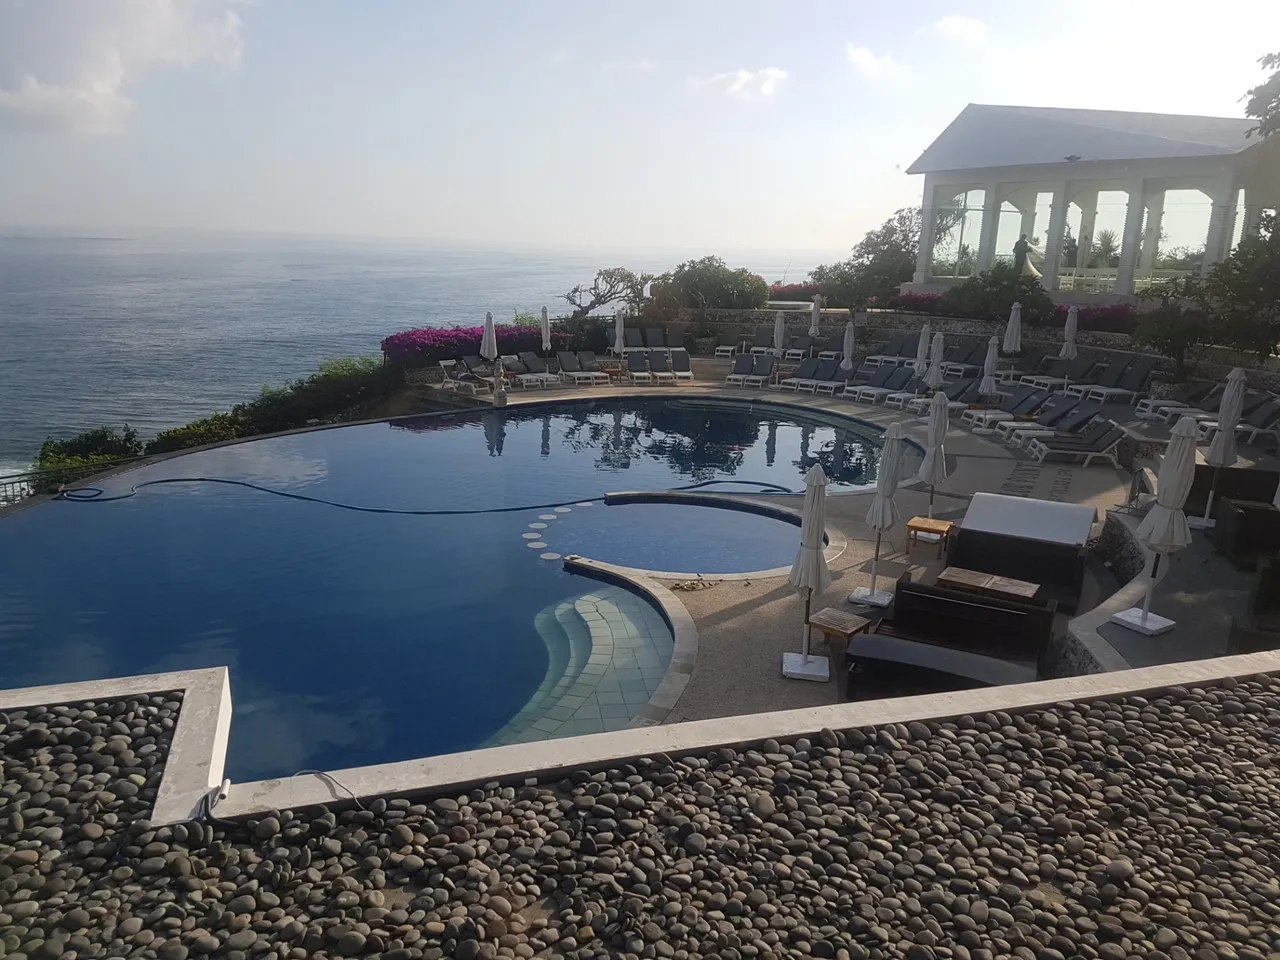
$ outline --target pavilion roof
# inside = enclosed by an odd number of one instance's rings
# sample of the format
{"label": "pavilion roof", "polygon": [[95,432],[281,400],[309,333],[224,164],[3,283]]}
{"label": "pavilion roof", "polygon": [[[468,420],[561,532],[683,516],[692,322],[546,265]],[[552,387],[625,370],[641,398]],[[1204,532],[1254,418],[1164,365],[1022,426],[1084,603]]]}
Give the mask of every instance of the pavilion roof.
{"label": "pavilion roof", "polygon": [[1059,164],[1069,160],[1106,161],[1220,156],[1237,154],[1258,141],[1245,137],[1254,120],[1117,111],[969,104],[908,169],[909,174],[1044,164]]}

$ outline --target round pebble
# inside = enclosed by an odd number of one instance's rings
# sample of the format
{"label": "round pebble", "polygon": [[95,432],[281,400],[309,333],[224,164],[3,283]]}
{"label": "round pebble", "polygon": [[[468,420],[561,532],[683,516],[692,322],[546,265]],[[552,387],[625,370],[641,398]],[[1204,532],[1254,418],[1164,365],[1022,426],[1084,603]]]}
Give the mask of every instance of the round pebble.
{"label": "round pebble", "polygon": [[547,543],[540,540],[526,542],[526,547],[533,549],[544,549],[547,547]]}
{"label": "round pebble", "polygon": [[548,523],[538,522],[532,522],[527,525],[532,530],[542,530],[548,527]]}
{"label": "round pebble", "polygon": [[557,515],[553,513],[549,513],[538,515],[538,519],[544,521],[550,521],[558,519]]}
{"label": "round pebble", "polygon": [[560,514],[566,514],[571,512],[571,508],[567,506],[560,506],[554,508],[555,513]]}
{"label": "round pebble", "polygon": [[548,551],[540,554],[540,559],[550,561],[562,559],[562,554]]}
{"label": "round pebble", "polygon": [[542,535],[536,532],[525,532],[521,534],[522,538],[533,540],[539,539]]}

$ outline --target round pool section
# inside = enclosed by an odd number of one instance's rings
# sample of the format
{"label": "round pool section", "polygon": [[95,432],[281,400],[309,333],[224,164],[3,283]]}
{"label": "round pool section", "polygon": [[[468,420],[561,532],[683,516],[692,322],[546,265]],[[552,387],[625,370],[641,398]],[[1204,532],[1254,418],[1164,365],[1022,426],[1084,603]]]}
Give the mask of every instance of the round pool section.
{"label": "round pool section", "polygon": [[670,662],[673,635],[654,606],[625,590],[564,572],[561,557],[572,552],[629,566],[692,572],[738,572],[790,564],[799,531],[782,520],[701,506],[649,504],[603,505],[605,492],[688,487],[713,492],[800,491],[809,464],[822,461],[836,491],[874,484],[877,449],[872,429],[800,422],[787,413],[654,398],[492,410],[317,431],[242,443],[174,458],[103,481],[97,502],[53,501],[0,519],[0,687],[13,687],[229,665],[235,704],[226,771],[234,781],[393,761],[501,743],[618,729],[642,712]]}

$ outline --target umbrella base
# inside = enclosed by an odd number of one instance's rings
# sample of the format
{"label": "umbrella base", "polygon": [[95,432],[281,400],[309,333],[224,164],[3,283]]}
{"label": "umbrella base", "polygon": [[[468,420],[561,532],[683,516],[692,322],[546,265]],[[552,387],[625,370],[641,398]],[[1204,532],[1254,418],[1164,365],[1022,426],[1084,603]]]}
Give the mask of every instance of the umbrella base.
{"label": "umbrella base", "polygon": [[894,592],[882,590],[872,591],[866,587],[858,587],[848,596],[848,601],[852,603],[882,608],[890,606],[894,599]]}
{"label": "umbrella base", "polygon": [[830,678],[830,670],[828,658],[810,655],[807,659],[800,653],[784,653],[783,658],[782,673],[785,678],[806,680],[820,682],[828,682]]}
{"label": "umbrella base", "polygon": [[1216,521],[1212,518],[1206,519],[1201,516],[1187,516],[1187,522],[1190,529],[1200,530],[1211,529],[1215,527]]}
{"label": "umbrella base", "polygon": [[1112,615],[1111,622],[1144,635],[1151,636],[1162,634],[1171,630],[1176,626],[1176,621],[1153,614],[1147,614],[1144,621],[1142,607],[1133,607]]}

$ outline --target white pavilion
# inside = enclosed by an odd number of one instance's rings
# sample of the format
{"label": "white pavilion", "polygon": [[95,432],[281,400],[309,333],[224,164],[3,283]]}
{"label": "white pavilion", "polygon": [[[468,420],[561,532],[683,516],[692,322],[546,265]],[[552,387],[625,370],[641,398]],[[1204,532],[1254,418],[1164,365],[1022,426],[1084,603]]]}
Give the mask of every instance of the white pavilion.
{"label": "white pavilion", "polygon": [[[1019,235],[1037,239],[1030,259],[1054,299],[1088,301],[1117,299],[1176,276],[1205,271],[1227,255],[1241,236],[1257,229],[1262,210],[1280,208],[1280,135],[1266,140],[1247,136],[1253,120],[1108,111],[970,104],[906,171],[924,175],[923,208],[925,225],[915,277],[905,290],[938,292],[967,274],[988,269],[999,258],[1008,258]],[[1197,208],[1192,201],[1199,201],[1204,246],[1190,245],[1173,269],[1159,257],[1167,211],[1179,217],[1182,230]],[[1101,205],[1117,230],[1095,231]],[[957,251],[949,263],[938,255],[945,245]]]}

